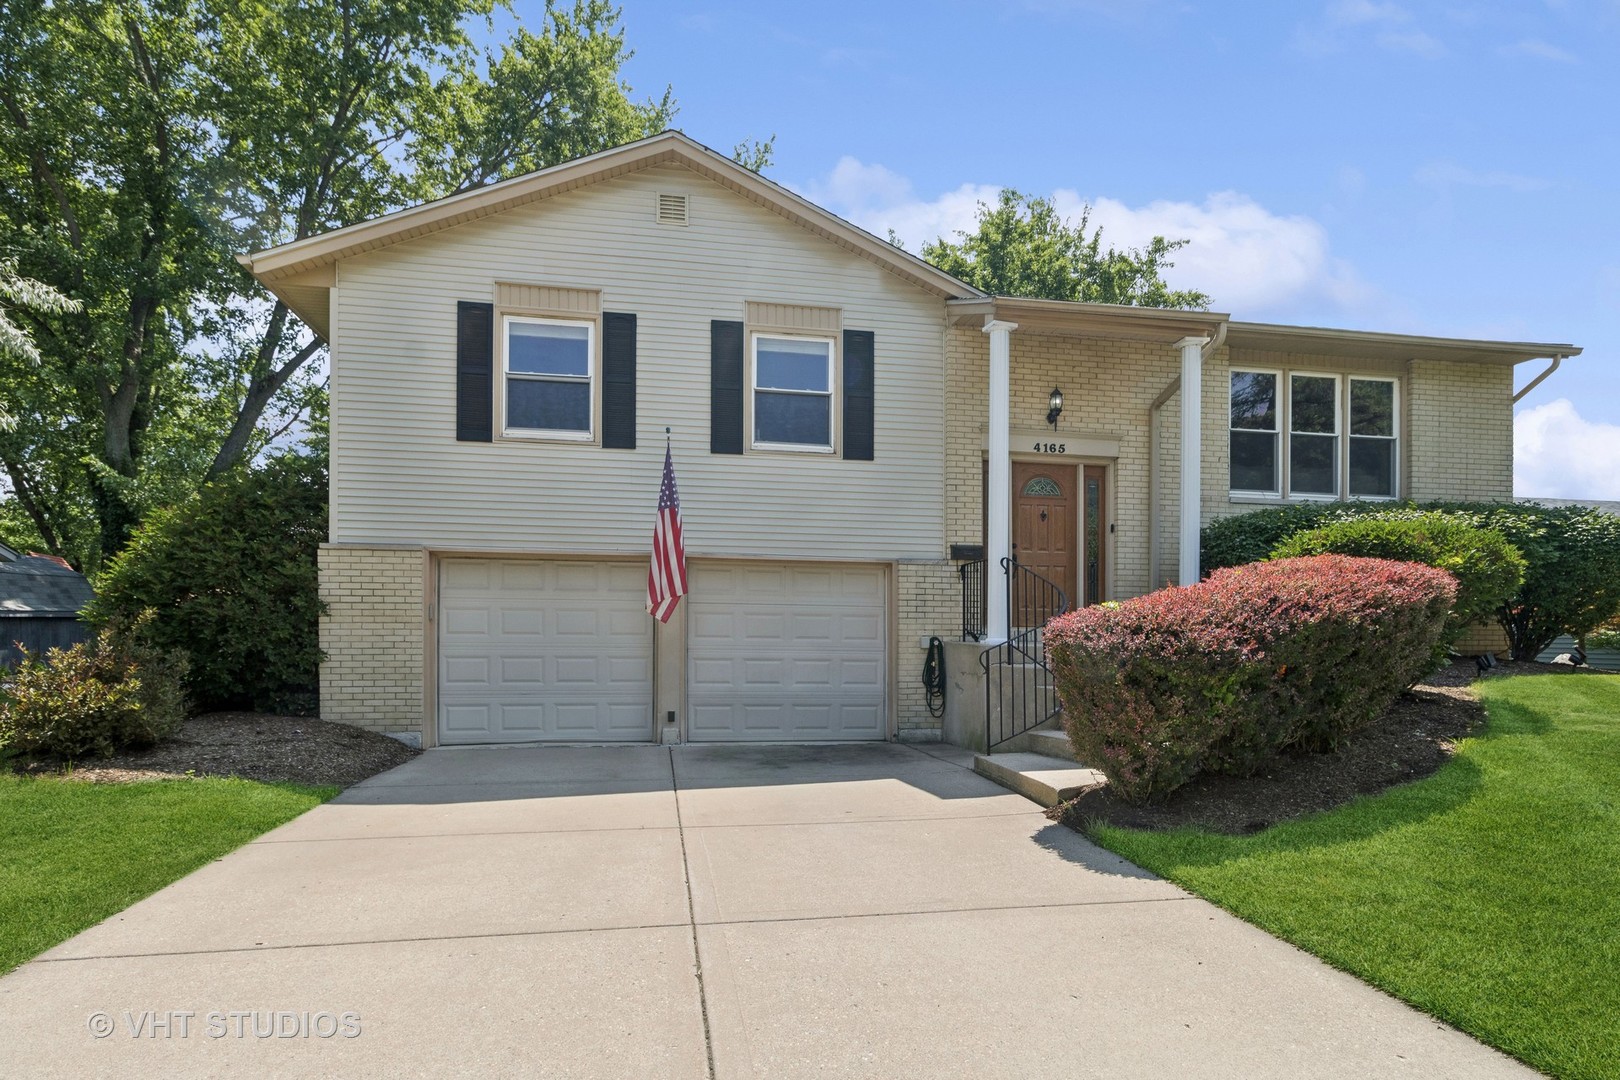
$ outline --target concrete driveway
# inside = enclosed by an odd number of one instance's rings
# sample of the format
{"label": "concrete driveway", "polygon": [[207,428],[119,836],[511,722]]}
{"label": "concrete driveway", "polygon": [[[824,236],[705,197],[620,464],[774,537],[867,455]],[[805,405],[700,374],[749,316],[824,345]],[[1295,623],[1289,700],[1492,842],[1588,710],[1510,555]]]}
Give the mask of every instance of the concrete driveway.
{"label": "concrete driveway", "polygon": [[361,785],[60,946],[0,981],[0,1076],[302,1076],[787,1077],[1485,1077],[1534,1075],[1504,1057],[1050,824],[1034,805],[973,774],[950,751],[882,745],[860,747],[439,749]]}

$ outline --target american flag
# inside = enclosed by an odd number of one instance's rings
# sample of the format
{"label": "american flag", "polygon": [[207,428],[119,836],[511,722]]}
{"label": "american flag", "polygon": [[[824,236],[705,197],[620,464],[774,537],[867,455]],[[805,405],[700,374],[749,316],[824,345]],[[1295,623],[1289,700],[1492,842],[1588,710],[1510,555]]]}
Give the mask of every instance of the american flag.
{"label": "american flag", "polygon": [[687,593],[687,578],[679,501],[670,450],[667,446],[654,532],[648,582],[647,612],[662,622],[667,623],[682,596]]}

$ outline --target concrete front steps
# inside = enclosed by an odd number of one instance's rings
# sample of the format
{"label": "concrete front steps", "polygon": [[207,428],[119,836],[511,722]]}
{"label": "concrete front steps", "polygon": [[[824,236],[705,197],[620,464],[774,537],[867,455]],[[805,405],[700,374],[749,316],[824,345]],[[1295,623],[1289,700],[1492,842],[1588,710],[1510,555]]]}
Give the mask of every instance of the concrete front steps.
{"label": "concrete front steps", "polygon": [[974,768],[977,772],[1047,808],[1075,797],[1083,790],[1106,782],[1102,774],[1079,763],[1067,734],[1061,728],[1061,714],[1057,714],[1039,727],[1016,736],[998,745],[994,754],[975,754]]}

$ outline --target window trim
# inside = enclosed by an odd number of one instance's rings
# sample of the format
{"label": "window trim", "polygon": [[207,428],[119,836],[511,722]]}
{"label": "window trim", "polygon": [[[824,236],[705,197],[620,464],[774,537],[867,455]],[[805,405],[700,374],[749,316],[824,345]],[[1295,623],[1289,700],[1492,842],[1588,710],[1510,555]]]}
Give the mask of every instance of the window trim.
{"label": "window trim", "polygon": [[[525,440],[596,444],[600,436],[600,330],[597,318],[582,318],[502,311],[499,315],[500,385],[499,389],[501,429],[502,438]],[[511,326],[524,324],[584,327],[587,332],[587,374],[582,377],[513,372],[509,368]],[[526,381],[585,384],[590,392],[587,430],[514,427],[508,421],[508,380],[514,378]]]}
{"label": "window trim", "polygon": [[[1344,435],[1347,425],[1344,411],[1348,398],[1345,373],[1288,369],[1287,374],[1288,395],[1284,409],[1287,449],[1282,488],[1291,499],[1314,502],[1330,502],[1343,501],[1347,485],[1348,444]],[[1308,437],[1333,438],[1335,446],[1333,461],[1334,492],[1293,492],[1293,439],[1296,434]],[[1334,389],[1333,413],[1334,432],[1297,432],[1294,427],[1293,408],[1293,387],[1296,378],[1331,379]]]}
{"label": "window trim", "polygon": [[[1227,422],[1228,488],[1229,494],[1254,499],[1282,499],[1286,490],[1285,463],[1282,437],[1286,430],[1284,417],[1286,405],[1283,388],[1289,384],[1282,370],[1259,367],[1229,367],[1226,381],[1227,395]],[[1277,449],[1274,464],[1275,488],[1269,489],[1231,488],[1231,435],[1235,432],[1272,434]],[[1276,380],[1275,422],[1273,429],[1237,428],[1232,425],[1231,399],[1232,393],[1232,378],[1234,374],[1272,375]]]}
{"label": "window trim", "polygon": [[[1397,376],[1345,373],[1344,433],[1343,486],[1346,500],[1396,502],[1401,498],[1402,441],[1401,381]],[[1356,495],[1350,492],[1350,454],[1351,440],[1356,438],[1386,440],[1393,444],[1392,464],[1393,478],[1393,492],[1389,495]],[[1351,431],[1353,385],[1355,381],[1389,383],[1392,388],[1392,434],[1388,436],[1353,435]]]}
{"label": "window trim", "polygon": [[[838,452],[839,430],[839,404],[840,338],[830,334],[781,331],[767,328],[748,329],[748,382],[745,419],[749,449],[777,453],[833,455]],[[814,341],[827,347],[828,388],[825,392],[766,388],[762,392],[808,396],[826,397],[828,401],[828,430],[826,444],[785,443],[759,439],[757,435],[757,395],[762,391],[758,378],[759,342],[763,338],[778,340]]]}

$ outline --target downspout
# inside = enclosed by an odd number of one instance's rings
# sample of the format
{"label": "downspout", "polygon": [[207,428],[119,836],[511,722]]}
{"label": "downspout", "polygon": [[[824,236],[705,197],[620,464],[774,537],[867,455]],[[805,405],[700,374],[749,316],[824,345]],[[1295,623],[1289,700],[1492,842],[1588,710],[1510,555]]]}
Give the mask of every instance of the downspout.
{"label": "downspout", "polygon": [[1513,395],[1510,403],[1515,404],[1528,394],[1559,369],[1564,356],[1560,354],[1553,356],[1549,366],[1522,389]]}

